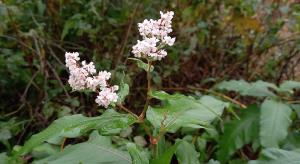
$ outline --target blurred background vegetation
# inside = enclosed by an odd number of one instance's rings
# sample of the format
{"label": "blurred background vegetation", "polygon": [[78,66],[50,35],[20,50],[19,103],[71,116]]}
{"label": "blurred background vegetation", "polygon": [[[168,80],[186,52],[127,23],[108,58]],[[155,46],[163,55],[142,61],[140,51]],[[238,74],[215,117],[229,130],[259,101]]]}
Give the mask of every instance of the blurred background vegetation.
{"label": "blurred background vegetation", "polygon": [[208,88],[217,82],[226,79],[244,79],[248,81],[254,81],[260,79],[278,84],[287,79],[300,80],[300,5],[298,0],[179,0],[170,1],[150,0],[1,0],[0,5],[0,130],[0,149],[10,151],[13,145],[22,144],[28,137],[46,127],[56,118],[74,113],[83,113],[89,116],[97,115],[99,109],[94,102],[95,95],[85,93],[71,92],[71,88],[67,85],[68,73],[64,65],[64,55],[66,51],[78,51],[83,59],[94,61],[98,70],[110,70],[113,74],[113,83],[117,84],[123,80],[130,84],[130,94],[126,99],[126,106],[139,113],[144,102],[146,85],[145,72],[139,69],[128,57],[132,57],[131,48],[139,37],[137,27],[137,23],[149,18],[157,18],[160,11],[174,10],[175,14],[172,35],[176,37],[176,44],[168,50],[169,56],[156,64],[157,68],[153,72],[155,88],[167,88],[193,86]]}

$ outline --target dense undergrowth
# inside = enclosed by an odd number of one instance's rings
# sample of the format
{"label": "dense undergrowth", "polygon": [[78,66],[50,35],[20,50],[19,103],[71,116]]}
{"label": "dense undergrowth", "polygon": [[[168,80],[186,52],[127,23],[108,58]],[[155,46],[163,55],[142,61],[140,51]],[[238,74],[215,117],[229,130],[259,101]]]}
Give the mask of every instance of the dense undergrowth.
{"label": "dense undergrowth", "polygon": [[[299,97],[300,81],[300,6],[297,1],[253,0],[246,1],[240,0],[159,1],[145,0],[136,1],[122,0],[81,0],[71,1],[67,0],[55,1],[31,0],[26,1],[12,0],[0,1],[0,150],[0,163],[108,163],[187,163],[295,163],[300,162],[300,101]],[[110,83],[118,85],[118,102],[107,109],[98,106],[95,102],[96,95],[90,91],[74,92],[68,84],[69,72],[65,65],[65,52],[80,52],[80,57],[89,62],[93,61],[97,70],[108,70],[112,73]],[[155,19],[159,17],[159,11],[164,11],[174,10],[171,36],[176,37],[176,43],[171,47],[165,47],[169,55],[160,61],[147,62],[133,57],[132,48],[140,38],[137,24],[145,19]],[[152,86],[149,90],[149,80]]]}

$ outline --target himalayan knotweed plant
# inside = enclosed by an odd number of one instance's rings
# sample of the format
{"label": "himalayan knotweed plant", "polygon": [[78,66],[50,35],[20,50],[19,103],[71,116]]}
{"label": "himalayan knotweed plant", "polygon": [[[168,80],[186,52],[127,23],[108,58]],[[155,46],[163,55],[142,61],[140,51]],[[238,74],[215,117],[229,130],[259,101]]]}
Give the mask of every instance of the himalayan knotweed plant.
{"label": "himalayan knotweed plant", "polygon": [[[160,18],[156,20],[147,19],[137,25],[141,38],[130,50],[135,58],[129,58],[137,62],[137,66],[147,72],[147,92],[141,98],[135,99],[140,93],[131,93],[131,97],[126,99],[130,86],[125,82],[130,82],[134,72],[125,72],[123,67],[117,67],[113,81],[119,85],[113,85],[111,80],[111,72],[103,70],[97,70],[93,62],[80,61],[79,52],[65,52],[65,59],[66,66],[70,74],[68,82],[73,91],[88,91],[96,94],[95,103],[107,110],[99,110],[100,115],[95,116],[97,110],[88,110],[89,117],[74,113],[78,111],[72,109],[78,107],[77,101],[70,102],[71,107],[45,104],[41,115],[39,106],[33,113],[29,102],[28,105],[31,118],[38,115],[44,126],[55,117],[47,113],[57,113],[58,119],[40,133],[34,135],[21,146],[11,147],[10,142],[4,138],[9,138],[11,134],[7,127],[13,127],[13,122],[6,125],[0,119],[0,125],[4,125],[4,128],[0,128],[0,143],[12,150],[10,154],[0,152],[0,164],[9,156],[9,164],[29,163],[70,164],[79,163],[88,164],[93,163],[128,164],[162,164],[177,163],[181,164],[220,163],[245,163],[252,159],[249,163],[283,164],[296,163],[300,162],[299,143],[300,136],[298,123],[300,118],[300,100],[296,98],[299,94],[300,82],[286,81],[278,85],[262,81],[248,82],[241,80],[224,81],[218,84],[211,80],[205,79],[204,83],[180,87],[171,83],[167,85],[152,87],[151,82],[162,73],[163,67],[158,72],[154,64],[167,56],[166,47],[174,45],[175,37],[171,36],[173,12],[160,12]],[[249,102],[254,102],[252,98],[258,99],[254,104],[245,104],[222,93],[223,92],[236,93],[232,95],[252,97]],[[197,17],[197,29],[204,28],[204,24],[209,30],[212,24],[205,21],[198,23],[199,13],[190,12]],[[24,127],[24,133],[32,134],[31,127]],[[244,19],[253,23],[253,18],[247,20],[239,14],[239,22]],[[213,84],[215,85],[209,89],[199,87]],[[132,87],[141,81],[131,82]],[[206,41],[198,43],[208,46]],[[197,41],[201,36],[195,35]],[[73,23],[65,24],[74,27]],[[121,70],[124,75],[120,79]],[[132,91],[144,89],[140,87]],[[144,104],[141,108],[139,100]],[[179,93],[182,91],[190,96]],[[86,19],[86,15],[81,17]],[[184,27],[178,23],[179,27]],[[67,98],[69,96],[65,90]],[[166,81],[166,77],[162,81]]]}
{"label": "himalayan knotweed plant", "polygon": [[[88,65],[85,60],[80,63],[80,58],[78,52],[69,53],[71,52],[66,52],[65,55],[66,65],[69,70],[70,74],[68,82],[72,88],[72,89],[77,91],[87,89],[97,92],[99,93],[95,101],[98,105],[107,108],[111,104],[116,103],[118,99],[117,91],[119,87],[116,85],[110,86],[107,81],[111,78],[111,73],[106,71],[99,71],[97,75],[94,63],[90,62]],[[171,25],[174,12],[170,11],[165,13],[161,12],[160,13],[161,18],[157,20],[150,19],[150,20],[145,19],[142,23],[138,23],[139,30],[140,34],[143,38],[143,40],[138,40],[138,43],[132,47],[132,52],[136,58],[147,58],[149,69],[151,65],[149,61],[160,60],[166,56],[167,56],[167,52],[163,48],[167,45],[172,47],[176,39],[169,36],[168,34],[172,32],[172,27]],[[150,78],[148,78],[148,83],[150,83]],[[147,90],[150,91],[150,85]],[[142,114],[144,115],[144,111]]]}

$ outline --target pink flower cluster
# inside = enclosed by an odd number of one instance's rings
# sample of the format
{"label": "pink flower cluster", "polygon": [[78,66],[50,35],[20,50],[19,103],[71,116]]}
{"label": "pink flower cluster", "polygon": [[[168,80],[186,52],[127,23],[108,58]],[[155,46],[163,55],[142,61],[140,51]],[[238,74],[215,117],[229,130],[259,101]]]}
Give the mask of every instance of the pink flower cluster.
{"label": "pink flower cluster", "polygon": [[100,105],[98,106],[103,106],[107,108],[111,103],[113,103],[117,102],[118,96],[116,93],[117,89],[118,91],[118,86],[114,86],[110,87],[107,82],[110,78],[111,77],[111,73],[106,71],[100,71],[96,74],[97,72],[95,68],[95,66],[93,62],[91,62],[87,64],[86,61],[82,61],[80,65],[80,61],[79,54],[78,52],[69,53],[71,52],[66,52],[65,55],[65,59],[66,65],[69,70],[70,74],[68,82],[72,88],[74,90],[78,90],[89,89],[93,91],[99,91],[96,89],[100,89],[99,94],[96,99],[95,101]]}
{"label": "pink flower cluster", "polygon": [[147,20],[147,19],[142,22],[143,23],[138,23],[139,31],[141,36],[143,36],[143,40],[138,40],[138,42],[135,46],[134,44],[132,52],[135,56],[136,57],[141,58],[141,57],[145,58],[149,58],[153,60],[160,60],[166,56],[167,56],[167,52],[163,49],[162,48],[166,45],[173,46],[175,39],[167,35],[171,32],[172,32],[172,26],[171,26],[174,13],[173,11],[170,11],[165,13],[161,12],[160,11],[161,18],[157,20],[151,20],[153,19]]}

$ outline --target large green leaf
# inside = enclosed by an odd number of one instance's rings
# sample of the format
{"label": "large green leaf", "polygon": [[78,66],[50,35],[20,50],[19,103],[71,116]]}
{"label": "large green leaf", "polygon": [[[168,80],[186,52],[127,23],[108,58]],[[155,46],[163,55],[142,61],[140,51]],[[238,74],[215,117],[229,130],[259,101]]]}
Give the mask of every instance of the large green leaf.
{"label": "large green leaf", "polygon": [[107,163],[118,164],[132,164],[131,159],[128,153],[109,147],[100,145],[93,143],[89,142],[85,142],[85,143],[76,144],[76,145],[67,146],[63,151],[59,153],[39,161],[34,162],[37,164],[45,164],[43,163],[52,164],[76,164],[74,163],[91,164]]}
{"label": "large green leaf", "polygon": [[180,141],[178,142],[177,142],[172,146],[167,149],[163,154],[154,159],[150,161],[150,164],[170,164],[172,158],[178,147],[181,143],[181,141]]}
{"label": "large green leaf", "polygon": [[179,94],[170,95],[164,92],[153,92],[152,96],[163,101],[164,105],[160,107],[149,107],[147,114],[147,120],[149,120],[155,128],[160,128],[161,125],[163,125],[163,129],[168,132],[174,132],[181,127],[201,128],[204,126],[208,126],[212,120],[222,115],[223,110],[227,105],[227,103],[214,98],[210,96],[204,96],[197,100],[192,97],[189,97]]}
{"label": "large green leaf", "polygon": [[264,149],[261,154],[259,160],[251,161],[250,160],[249,164],[296,164],[300,163],[300,153],[295,151],[288,151],[276,148],[267,148],[269,149]]}
{"label": "large green leaf", "polygon": [[279,143],[286,138],[288,128],[291,122],[290,116],[292,111],[289,106],[283,103],[273,100],[266,99],[262,104],[261,106],[260,127],[260,141],[263,147],[278,147]]}
{"label": "large green leaf", "polygon": [[199,157],[200,153],[196,151],[194,145],[193,145],[186,141],[182,140],[181,144],[178,147],[175,154],[176,154],[177,160],[178,160],[180,164],[199,164]]}
{"label": "large green leaf", "polygon": [[16,154],[17,156],[25,154],[29,152],[35,147],[39,145],[48,140],[54,139],[62,137],[73,138],[78,137],[85,133],[94,129],[99,130],[102,134],[106,134],[115,133],[127,127],[135,122],[135,118],[129,115],[121,114],[117,113],[113,111],[108,111],[101,116],[95,117],[87,117],[80,115],[65,116],[55,121],[47,128],[41,132],[32,136]]}
{"label": "large green leaf", "polygon": [[277,92],[278,88],[275,85],[270,83],[266,82],[260,80],[255,82],[249,83],[243,80],[231,80],[229,81],[224,81],[216,85],[215,88],[222,90],[233,91],[234,91],[242,95],[243,96],[263,97],[274,97],[276,96],[270,89],[276,90]]}
{"label": "large green leaf", "polygon": [[132,163],[135,164],[149,164],[149,160],[144,152],[140,151],[135,144],[131,143],[127,143],[126,147],[127,146],[128,153],[129,152],[132,159]]}
{"label": "large green leaf", "polygon": [[225,130],[219,141],[219,150],[217,154],[218,156],[218,160],[219,160],[223,163],[224,163],[231,158],[230,157],[236,150],[241,148],[246,144],[252,142],[259,137],[259,116],[260,112],[258,107],[253,105],[254,106],[249,106],[248,108],[241,111],[241,115],[240,120],[234,120],[229,122],[224,125],[225,126]]}

